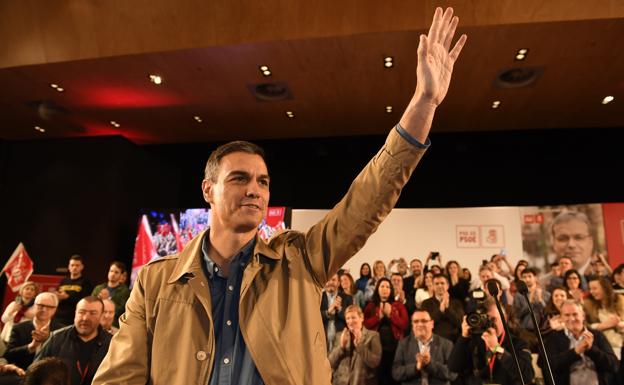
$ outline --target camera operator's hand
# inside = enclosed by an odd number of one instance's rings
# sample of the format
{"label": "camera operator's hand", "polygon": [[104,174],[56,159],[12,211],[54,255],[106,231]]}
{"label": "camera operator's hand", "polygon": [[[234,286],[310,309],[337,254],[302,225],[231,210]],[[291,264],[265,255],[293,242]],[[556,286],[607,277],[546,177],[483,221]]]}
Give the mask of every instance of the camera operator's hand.
{"label": "camera operator's hand", "polygon": [[496,330],[493,328],[488,328],[481,336],[486,345],[486,346],[490,351],[494,351],[497,346],[499,345],[498,338],[496,334]]}
{"label": "camera operator's hand", "polygon": [[467,322],[467,318],[464,314],[461,327],[462,331],[462,337],[468,338],[470,335],[470,327]]}

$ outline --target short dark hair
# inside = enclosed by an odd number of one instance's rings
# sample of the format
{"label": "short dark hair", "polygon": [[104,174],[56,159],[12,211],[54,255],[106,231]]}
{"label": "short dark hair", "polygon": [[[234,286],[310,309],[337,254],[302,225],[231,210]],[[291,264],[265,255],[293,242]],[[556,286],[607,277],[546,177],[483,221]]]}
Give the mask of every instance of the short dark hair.
{"label": "short dark hair", "polygon": [[76,254],[72,255],[69,259],[70,262],[72,260],[83,262],[83,258],[79,254]]}
{"label": "short dark hair", "polygon": [[613,270],[613,275],[618,274],[620,274],[624,269],[624,263],[620,264]]}
{"label": "short dark hair", "polygon": [[114,261],[110,263],[110,266],[114,266],[118,267],[121,271],[123,273],[127,272],[126,264],[120,261]]}
{"label": "short dark hair", "polygon": [[21,384],[26,385],[70,385],[71,382],[68,367],[61,359],[54,357],[48,357],[35,362],[29,367]]}
{"label": "short dark hair", "polygon": [[450,285],[449,278],[444,274],[441,273],[433,275],[432,279],[432,283],[436,278],[441,278],[445,279]]}
{"label": "short dark hair", "polygon": [[104,304],[102,300],[98,297],[90,295],[81,299],[88,303],[93,303],[97,302],[101,304],[102,308],[102,312],[104,312]]}
{"label": "short dark hair", "polygon": [[241,152],[258,155],[266,162],[264,150],[256,144],[245,141],[233,141],[220,146],[211,153],[207,161],[204,172],[204,179],[212,182],[216,182],[218,176],[221,159],[230,153]]}
{"label": "short dark hair", "polygon": [[537,277],[539,273],[538,274],[538,270],[534,267],[527,267],[522,271],[521,275],[530,274],[532,274]]}

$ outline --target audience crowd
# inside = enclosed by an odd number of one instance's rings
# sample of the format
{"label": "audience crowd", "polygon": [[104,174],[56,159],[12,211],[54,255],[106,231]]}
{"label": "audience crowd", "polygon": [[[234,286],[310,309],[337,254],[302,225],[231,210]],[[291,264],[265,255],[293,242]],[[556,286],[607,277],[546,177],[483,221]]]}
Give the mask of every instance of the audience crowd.
{"label": "audience crowd", "polygon": [[112,336],[117,330],[119,316],[123,311],[130,292],[126,282],[128,274],[124,263],[116,261],[111,263],[108,272],[107,281],[95,287],[82,275],[84,264],[80,255],[72,255],[68,265],[69,276],[62,279],[58,287],[53,290],[40,293],[38,285],[33,282],[27,282],[22,285],[15,300],[6,307],[2,316],[3,326],[0,342],[0,385],[23,384],[70,385],[89,385],[107,352]]}
{"label": "audience crowd", "polygon": [[[416,258],[408,262],[403,258],[391,260],[388,265],[381,261],[361,264],[359,274],[342,269],[327,283],[323,293],[321,310],[326,330],[329,359],[334,372],[333,385],[374,384],[470,385],[477,384],[550,384],[545,368],[545,360],[540,354],[535,324],[542,334],[556,384],[611,385],[624,385],[624,371],[620,362],[624,345],[624,263],[612,271],[604,255],[594,254],[581,270],[576,267],[574,257],[562,254],[544,275],[524,259],[512,266],[506,255],[495,255],[483,262],[474,276],[457,261],[448,261],[444,266],[440,253],[431,252],[424,262]],[[498,298],[509,326],[510,336],[506,334],[496,303],[488,291],[488,281],[493,281],[498,287]],[[511,350],[517,354],[519,371]],[[525,285],[527,292],[522,294],[518,288]],[[529,309],[529,302],[534,311],[536,323]]]}

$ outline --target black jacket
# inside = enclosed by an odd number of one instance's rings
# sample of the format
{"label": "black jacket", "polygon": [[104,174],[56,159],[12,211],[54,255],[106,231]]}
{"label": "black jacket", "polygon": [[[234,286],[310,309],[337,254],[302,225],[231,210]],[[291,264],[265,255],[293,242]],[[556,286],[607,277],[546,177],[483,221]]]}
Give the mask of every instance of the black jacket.
{"label": "black jacket", "polygon": [[[486,360],[486,351],[485,344],[480,335],[477,335],[467,338],[460,336],[454,345],[448,362],[448,366],[451,371],[458,373],[458,377],[463,377],[466,381],[466,385],[479,385],[492,382],[497,384],[512,385],[520,385],[522,384],[511,350],[511,346],[508,336],[503,342],[502,346],[506,351],[500,356],[495,358],[492,377],[492,381],[490,381],[490,372],[488,364]],[[525,383],[531,383],[534,377],[534,371],[532,365],[532,358],[527,343],[515,335],[512,335],[514,344],[520,367]]]}
{"label": "black jacket", "polygon": [[461,329],[461,325],[464,314],[462,303],[456,299],[450,298],[449,305],[444,313],[440,311],[440,301],[435,296],[423,301],[421,308],[428,311],[434,322],[434,334],[444,337],[454,343],[460,335]]}
{"label": "black jacket", "polygon": [[337,333],[343,330],[346,325],[344,316],[344,312],[348,306],[353,305],[353,297],[342,292],[338,292],[338,296],[342,298],[341,310],[334,313],[334,315],[328,315],[327,310],[329,309],[327,295],[324,291],[322,294],[321,309],[320,307],[324,327],[326,332],[329,319],[333,319],[335,327]]}
{"label": "black jacket", "polygon": [[48,357],[56,357],[61,359],[67,364],[71,374],[71,385],[90,384],[99,366],[107,353],[111,341],[112,335],[98,326],[98,333],[95,339],[95,347],[88,366],[88,370],[83,381],[81,375],[78,370],[77,362],[79,361],[79,344],[83,342],[79,337],[75,329],[74,325],[70,325],[54,332],[45,343],[40,351],[36,354],[35,361]]}
{"label": "black jacket", "polygon": [[[28,320],[17,324],[13,326],[9,342],[4,356],[10,364],[11,363],[25,370],[34,361],[35,353],[28,352],[28,346],[32,340],[32,332],[35,328],[32,320]],[[51,332],[61,327],[62,325],[52,319],[49,326]]]}
{"label": "black jacket", "polygon": [[[576,354],[575,350],[570,348],[570,340],[563,330],[561,331],[552,331],[547,337],[544,342],[546,352],[548,356],[552,371],[554,380],[557,385],[568,385],[570,382],[570,368],[573,363],[580,360],[581,356]],[[588,329],[594,335],[594,340],[591,348],[587,350],[584,354],[594,362],[598,374],[599,384],[604,385],[609,384],[618,369],[619,364],[611,346],[602,332],[596,330]],[[545,362],[541,356],[539,362],[541,368],[545,368]]]}

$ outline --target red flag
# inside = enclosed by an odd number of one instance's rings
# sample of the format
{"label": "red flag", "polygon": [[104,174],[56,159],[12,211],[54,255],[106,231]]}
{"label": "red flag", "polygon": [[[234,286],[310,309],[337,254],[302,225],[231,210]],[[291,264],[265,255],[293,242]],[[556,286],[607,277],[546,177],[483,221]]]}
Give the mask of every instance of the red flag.
{"label": "red flag", "polygon": [[176,248],[178,253],[182,251],[183,247],[180,230],[174,214],[170,214],[171,222],[172,226],[172,230],[176,240]]}
{"label": "red flag", "polygon": [[23,283],[26,282],[33,272],[34,268],[33,262],[26,251],[23,244],[19,242],[19,244],[7,262],[2,270],[6,275],[7,279],[7,283],[13,292],[17,292]]}
{"label": "red flag", "polygon": [[152,242],[152,235],[148,220],[146,215],[143,214],[139,227],[137,236],[135,242],[135,246],[132,267],[131,281],[133,283],[141,267],[146,264],[154,258],[158,256],[157,255]]}

